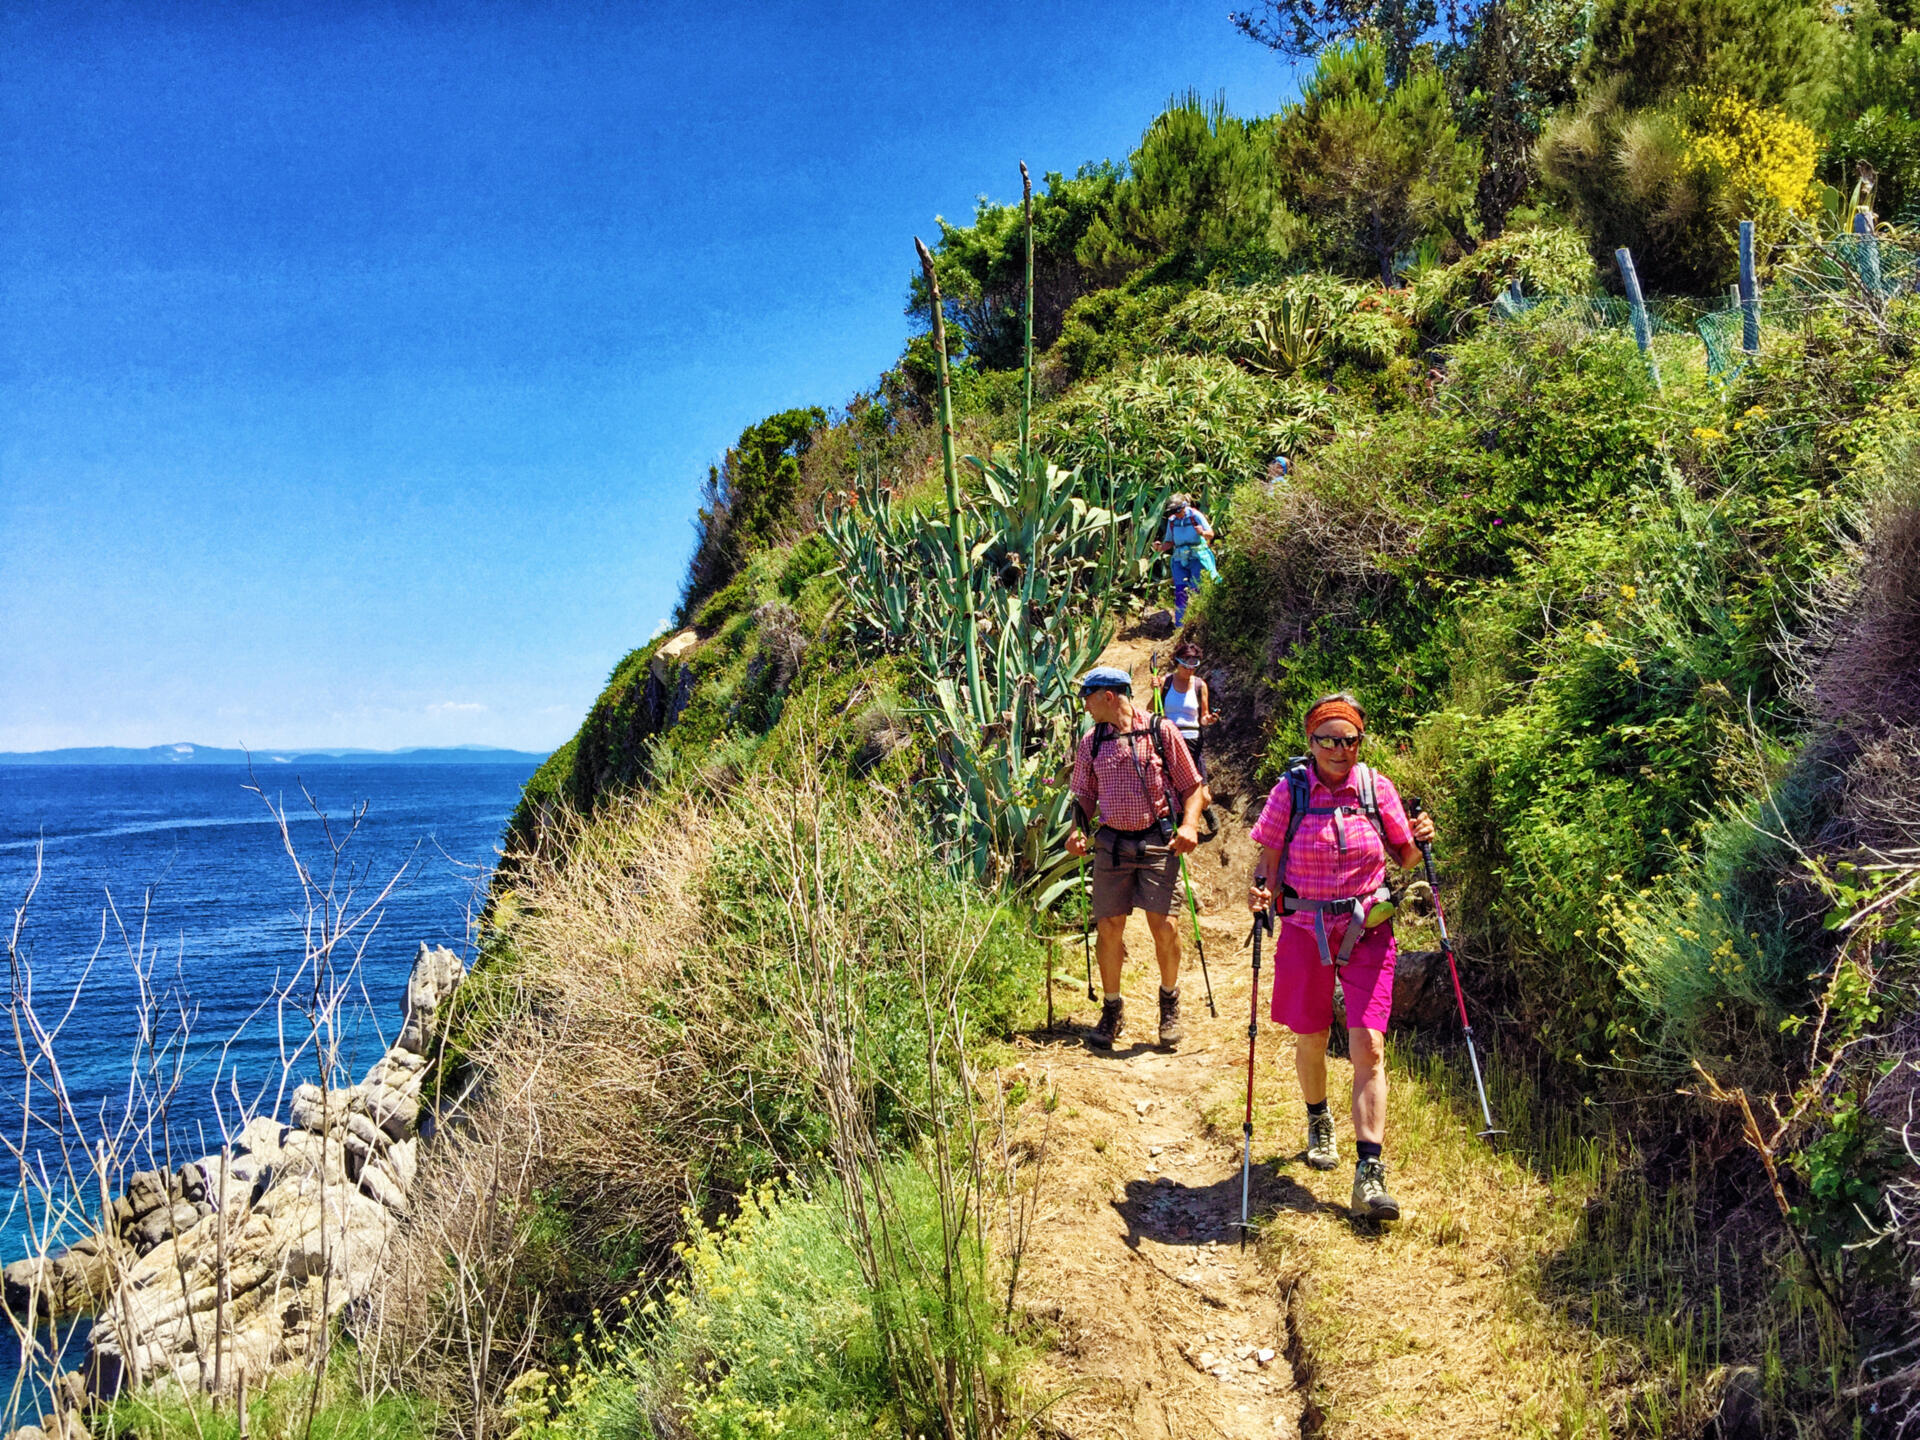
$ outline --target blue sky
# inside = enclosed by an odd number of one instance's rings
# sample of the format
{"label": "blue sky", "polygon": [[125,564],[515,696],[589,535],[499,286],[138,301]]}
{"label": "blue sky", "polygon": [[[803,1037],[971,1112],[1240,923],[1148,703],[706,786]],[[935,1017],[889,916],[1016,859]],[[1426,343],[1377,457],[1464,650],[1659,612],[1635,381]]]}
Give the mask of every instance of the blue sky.
{"label": "blue sky", "polygon": [[1286,65],[1233,31],[1222,0],[935,5],[243,4],[14,4],[0,10],[0,750],[181,741],[259,746],[489,743],[546,749],[569,735],[620,656],[653,633],[678,594],[699,482],[744,424],[796,403],[840,404],[899,354],[914,234],[1017,191],[1019,159],[1040,173],[1126,152],[1170,94],[1195,86],[1247,114],[1273,110],[1293,89]]}

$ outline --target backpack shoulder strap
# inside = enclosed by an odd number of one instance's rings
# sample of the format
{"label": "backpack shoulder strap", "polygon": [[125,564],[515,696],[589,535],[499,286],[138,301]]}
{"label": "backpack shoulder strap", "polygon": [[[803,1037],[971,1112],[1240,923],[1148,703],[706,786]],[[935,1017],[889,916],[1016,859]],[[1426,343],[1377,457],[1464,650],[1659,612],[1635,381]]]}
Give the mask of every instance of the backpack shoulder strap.
{"label": "backpack shoulder strap", "polygon": [[1386,832],[1377,794],[1376,774],[1371,766],[1361,763],[1355,765],[1355,779],[1362,809],[1381,837],[1386,844]]}
{"label": "backpack shoulder strap", "polygon": [[1112,727],[1104,722],[1097,722],[1091,732],[1093,742],[1089,761],[1097,761],[1101,749],[1108,739],[1112,738],[1113,732]]}
{"label": "backpack shoulder strap", "polygon": [[1187,796],[1180,793],[1179,788],[1172,774],[1167,752],[1166,732],[1173,727],[1173,722],[1162,716],[1155,716],[1152,731],[1153,743],[1161,765],[1163,781],[1167,789],[1175,795],[1181,806],[1185,805]]}
{"label": "backpack shoulder strap", "polygon": [[1279,875],[1276,879],[1276,885],[1283,884],[1291,846],[1306,816],[1310,799],[1310,779],[1306,759],[1297,756],[1289,764],[1283,776],[1288,788],[1290,813],[1284,841],[1280,851]]}

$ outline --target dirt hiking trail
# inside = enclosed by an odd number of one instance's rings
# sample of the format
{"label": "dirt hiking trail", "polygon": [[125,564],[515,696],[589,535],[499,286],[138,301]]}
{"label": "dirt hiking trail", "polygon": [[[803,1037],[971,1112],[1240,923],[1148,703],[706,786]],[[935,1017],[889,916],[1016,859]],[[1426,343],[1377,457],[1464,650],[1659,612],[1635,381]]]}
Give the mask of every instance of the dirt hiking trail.
{"label": "dirt hiking trail", "polygon": [[[1047,1417],[1056,1431],[1076,1437],[1297,1436],[1303,1401],[1288,1354],[1291,1345],[1284,1296],[1253,1247],[1239,1249],[1240,1156],[1206,1124],[1204,1102],[1224,1071],[1244,1073],[1246,980],[1218,994],[1222,1016],[1209,1021],[1197,970],[1182,990],[1188,1038],[1176,1053],[1154,1049],[1157,976],[1145,924],[1137,918],[1128,926],[1127,1026],[1111,1054],[1092,1050],[1078,1036],[1098,1015],[1083,985],[1056,987],[1061,1026],[1053,1041],[1034,1035],[1021,1077],[1041,1101],[1023,1114],[1016,1138],[1035,1156],[1039,1199],[1019,1284],[1027,1311],[1053,1328],[1059,1347],[1043,1361],[1039,1393],[1067,1392]],[[1233,952],[1227,925],[1208,920],[1209,951]],[[1078,946],[1061,951],[1060,971],[1082,972]],[[1228,1014],[1236,993],[1241,1006],[1237,1025]]]}
{"label": "dirt hiking trail", "polygon": [[[1593,1339],[1540,1299],[1540,1264],[1567,1239],[1583,1196],[1556,1193],[1522,1164],[1484,1149],[1457,1100],[1395,1066],[1387,1142],[1390,1188],[1404,1207],[1398,1225],[1355,1223],[1347,1215],[1353,1160],[1347,1061],[1331,1061],[1330,1088],[1343,1163],[1324,1174],[1304,1165],[1304,1114],[1293,1073],[1291,1037],[1260,1016],[1252,1207],[1256,1241],[1240,1249],[1241,1121],[1245,1095],[1250,975],[1244,888],[1250,857],[1243,818],[1222,813],[1221,833],[1194,854],[1192,865],[1218,1016],[1210,1016],[1191,923],[1182,913],[1184,1040],[1175,1052],[1158,1050],[1154,947],[1138,913],[1126,927],[1125,1030],[1111,1053],[1084,1044],[1100,1007],[1087,999],[1080,935],[1062,937],[1055,962],[1056,1032],[1020,1036],[1002,1086],[1021,1086],[1010,1137],[1038,1198],[1019,1277],[1019,1303],[1051,1330],[1056,1346],[1040,1362],[1035,1394],[1060,1396],[1045,1418],[1055,1433],[1075,1437],[1440,1437],[1556,1433],[1583,1390]],[[1115,645],[1102,660],[1134,666],[1145,696],[1145,645]]]}

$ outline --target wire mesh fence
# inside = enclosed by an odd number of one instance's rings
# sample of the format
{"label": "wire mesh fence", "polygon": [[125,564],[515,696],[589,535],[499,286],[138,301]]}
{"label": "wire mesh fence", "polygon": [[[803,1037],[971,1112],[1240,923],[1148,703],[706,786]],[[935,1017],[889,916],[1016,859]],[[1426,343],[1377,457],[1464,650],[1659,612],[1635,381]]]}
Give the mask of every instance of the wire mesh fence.
{"label": "wire mesh fence", "polygon": [[[1835,237],[1819,246],[1763,300],[1752,302],[1752,324],[1736,287],[1723,300],[1702,311],[1696,302],[1649,302],[1645,308],[1648,340],[1667,335],[1694,335],[1702,344],[1709,374],[1730,378],[1756,353],[1763,330],[1801,321],[1811,312],[1849,303],[1882,305],[1896,297],[1920,291],[1920,244],[1896,234],[1854,234]],[[1634,306],[1624,297],[1602,294],[1527,296],[1516,283],[1494,300],[1494,315],[1507,321],[1530,315],[1569,319],[1594,332],[1610,331],[1634,335]]]}

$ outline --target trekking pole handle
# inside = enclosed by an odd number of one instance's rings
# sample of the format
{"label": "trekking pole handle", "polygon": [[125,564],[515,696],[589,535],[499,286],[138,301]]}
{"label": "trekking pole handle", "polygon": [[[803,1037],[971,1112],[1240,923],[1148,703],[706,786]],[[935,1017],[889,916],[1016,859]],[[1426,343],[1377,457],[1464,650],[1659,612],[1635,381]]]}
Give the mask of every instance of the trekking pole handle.
{"label": "trekking pole handle", "polygon": [[[1257,931],[1270,934],[1272,927],[1272,907],[1270,903],[1265,909],[1254,913],[1254,924]],[[1264,890],[1268,887],[1266,876],[1262,873],[1256,873],[1253,877],[1253,889]]]}
{"label": "trekking pole handle", "polygon": [[[1432,856],[1431,841],[1417,842],[1422,855],[1426,878],[1433,893],[1432,901],[1437,926],[1443,949],[1451,956],[1452,947],[1439,897],[1439,889]],[[1409,820],[1416,818],[1426,810],[1420,797],[1410,797],[1408,804]],[[1464,1001],[1462,1011],[1464,1021]]]}
{"label": "trekking pole handle", "polygon": [[[1434,882],[1432,859],[1432,841],[1416,841],[1421,852],[1430,884]],[[1423,801],[1418,797],[1410,797],[1407,809],[1409,821],[1415,820],[1427,811]]]}

